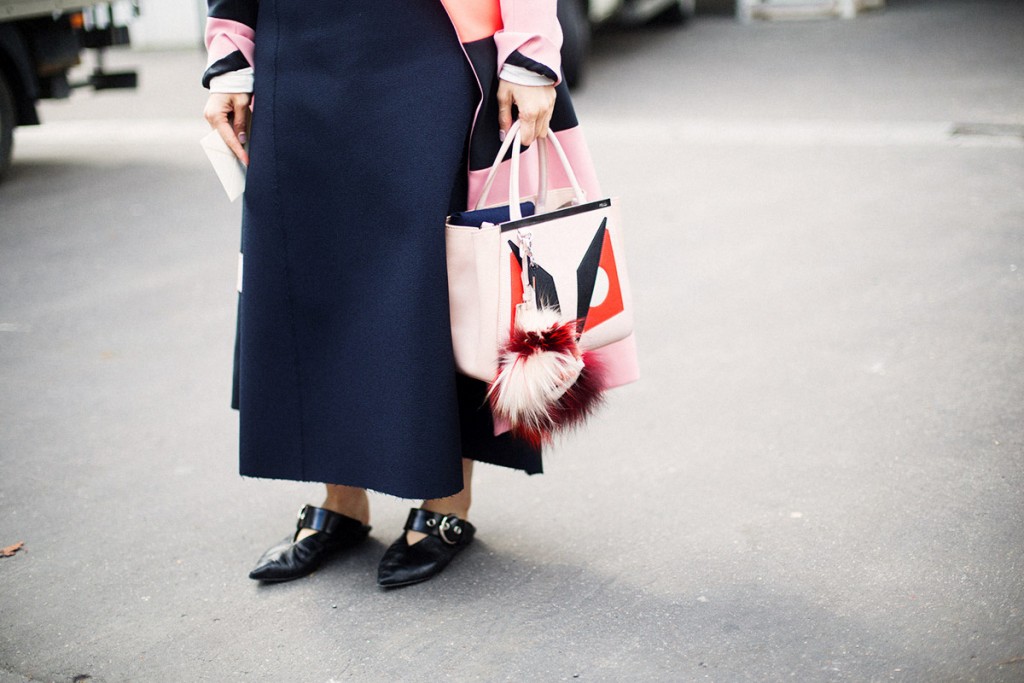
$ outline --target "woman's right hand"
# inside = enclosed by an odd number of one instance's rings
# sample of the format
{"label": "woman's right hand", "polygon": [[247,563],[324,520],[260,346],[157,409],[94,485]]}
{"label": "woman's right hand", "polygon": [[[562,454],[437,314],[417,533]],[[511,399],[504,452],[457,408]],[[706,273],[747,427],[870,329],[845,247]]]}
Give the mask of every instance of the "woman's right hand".
{"label": "woman's right hand", "polygon": [[222,138],[235,155],[244,165],[249,166],[249,156],[243,146],[247,139],[250,114],[249,106],[252,98],[251,93],[211,93],[204,109],[204,116],[211,126],[219,132]]}

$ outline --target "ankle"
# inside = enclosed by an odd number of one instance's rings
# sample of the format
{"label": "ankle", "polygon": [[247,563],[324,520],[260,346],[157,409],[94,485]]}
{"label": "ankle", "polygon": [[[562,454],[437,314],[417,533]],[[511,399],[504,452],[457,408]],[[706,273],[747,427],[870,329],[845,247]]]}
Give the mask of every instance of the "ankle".
{"label": "ankle", "polygon": [[369,500],[365,490],[352,487],[330,485],[323,503],[320,507],[357,520],[364,524],[368,524],[370,515]]}
{"label": "ankle", "polygon": [[464,500],[454,500],[450,498],[431,500],[425,500],[420,507],[425,510],[443,515],[453,515],[463,519],[467,519],[471,503],[471,501],[467,496]]}

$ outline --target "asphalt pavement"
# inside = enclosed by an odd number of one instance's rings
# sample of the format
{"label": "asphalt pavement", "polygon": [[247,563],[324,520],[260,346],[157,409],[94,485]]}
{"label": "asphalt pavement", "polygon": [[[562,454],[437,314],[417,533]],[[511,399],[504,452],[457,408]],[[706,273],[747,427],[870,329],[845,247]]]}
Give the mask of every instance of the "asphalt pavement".
{"label": "asphalt pavement", "polygon": [[263,549],[289,532],[297,508],[320,497],[316,485],[241,479],[236,471],[237,419],[229,408],[239,207],[228,203],[200,151],[203,56],[197,52],[116,53],[110,62],[141,69],[138,93],[84,93],[43,107],[44,126],[17,132],[15,165],[0,189],[0,548],[24,540],[24,549],[0,561],[0,683],[35,681],[891,681],[1024,682],[1024,4],[1010,1],[890,1],[888,9],[853,20],[741,25],[726,17],[700,17],[683,29],[609,30],[598,36],[587,82],[574,98],[606,189],[623,199],[644,379],[616,392],[593,426],[552,449],[542,477],[480,466],[472,514],[479,540],[441,576],[423,585],[384,593],[374,585],[376,562],[403,523],[410,502],[374,495],[372,542],[299,582],[260,587],[245,576]]}

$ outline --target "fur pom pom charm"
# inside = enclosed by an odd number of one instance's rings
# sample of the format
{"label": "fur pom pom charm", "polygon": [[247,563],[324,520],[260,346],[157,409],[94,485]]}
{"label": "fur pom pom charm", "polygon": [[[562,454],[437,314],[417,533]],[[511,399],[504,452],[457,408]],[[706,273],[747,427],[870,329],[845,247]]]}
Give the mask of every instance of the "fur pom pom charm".
{"label": "fur pom pom charm", "polygon": [[551,442],[555,433],[581,425],[604,399],[600,368],[577,345],[577,321],[561,322],[557,311],[523,304],[517,312],[514,332],[500,354],[498,372],[488,391],[488,397],[494,416],[508,420],[512,433],[536,446]]}

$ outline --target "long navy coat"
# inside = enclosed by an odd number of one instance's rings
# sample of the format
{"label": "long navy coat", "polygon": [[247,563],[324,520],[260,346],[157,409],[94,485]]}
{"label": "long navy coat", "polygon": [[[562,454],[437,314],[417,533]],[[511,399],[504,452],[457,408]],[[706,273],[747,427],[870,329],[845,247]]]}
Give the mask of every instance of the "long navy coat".
{"label": "long navy coat", "polygon": [[[524,31],[492,32],[478,11],[489,3],[425,3],[420,0],[377,0],[363,3],[291,2],[257,0],[212,0],[208,28],[211,63],[204,80],[251,65],[256,69],[249,172],[243,210],[241,277],[234,405],[240,410],[240,464],[242,475],[354,485],[409,498],[440,498],[462,489],[461,456],[536,472],[541,471],[540,453],[507,435],[495,436],[481,383],[456,375],[452,356],[444,259],[444,217],[471,201],[498,147],[496,89],[499,63],[510,63],[551,76],[559,69],[532,57],[549,57],[558,43]],[[567,91],[560,85],[553,127],[575,158],[584,183],[596,187]],[[521,0],[549,8],[553,20],[554,1]],[[472,18],[458,12],[473,7]]]}

